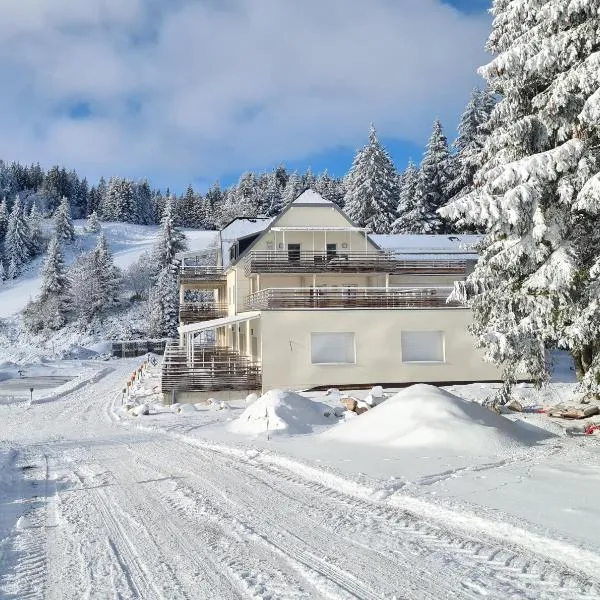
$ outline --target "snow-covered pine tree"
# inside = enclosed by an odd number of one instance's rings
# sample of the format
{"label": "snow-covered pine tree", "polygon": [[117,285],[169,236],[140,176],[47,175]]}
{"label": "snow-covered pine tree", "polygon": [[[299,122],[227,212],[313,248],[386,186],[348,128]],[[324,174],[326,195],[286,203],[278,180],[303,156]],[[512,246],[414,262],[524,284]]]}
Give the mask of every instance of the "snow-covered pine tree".
{"label": "snow-covered pine tree", "polygon": [[343,180],[333,178],[329,175],[327,170],[326,170],[318,176],[315,185],[315,191],[317,192],[325,199],[335,203],[338,207],[343,207],[344,201],[345,191],[343,183]]}
{"label": "snow-covered pine tree", "polygon": [[5,258],[9,261],[8,276],[11,280],[15,278],[21,273],[23,266],[32,258],[33,250],[31,236],[21,201],[18,195],[14,203],[8,219],[7,230],[4,242],[4,252]]}
{"label": "snow-covered pine tree", "polygon": [[170,268],[162,268],[157,277],[155,286],[150,290],[148,302],[148,335],[154,337],[173,337],[177,335],[179,303],[179,296],[178,291],[177,278]]}
{"label": "snow-covered pine tree", "polygon": [[419,171],[413,161],[410,160],[406,169],[403,173],[400,179],[400,185],[399,200],[397,210],[398,217],[394,222],[392,226],[392,233],[397,234],[412,234],[422,232],[423,228],[424,215],[420,211],[421,205],[417,203],[416,198],[417,187],[419,180]]}
{"label": "snow-covered pine tree", "polygon": [[421,214],[421,223],[418,233],[429,234],[444,233],[446,226],[437,210],[446,205],[448,198],[448,193],[451,181],[451,170],[450,157],[447,140],[440,121],[436,119],[420,168],[415,200],[416,208],[416,214]]}
{"label": "snow-covered pine tree", "polygon": [[368,144],[358,151],[354,159],[353,164],[345,180],[346,192],[344,202],[344,209],[350,218],[361,227],[365,227],[373,233],[389,233],[396,217],[395,213],[398,200],[398,174],[390,157],[379,141],[373,124],[371,124]]}
{"label": "snow-covered pine tree", "polygon": [[491,134],[485,145],[486,163],[475,176],[475,190],[454,201],[441,211],[443,215],[490,231],[481,244],[478,265],[465,283],[456,287],[455,297],[468,302],[474,314],[473,332],[489,359],[504,368],[505,386],[499,400],[507,399],[511,384],[520,373],[542,383],[548,378],[547,349],[557,346],[567,348],[575,355],[578,374],[583,378],[584,388],[597,394],[600,390],[600,220],[600,82],[599,0],[568,2],[561,0],[507,2],[498,0],[493,3],[494,27],[487,46],[496,56],[481,72],[493,91],[503,96],[490,118]]}
{"label": "snow-covered pine tree", "polygon": [[94,233],[99,233],[101,230],[101,226],[97,214],[94,210],[89,216],[87,220],[86,226],[85,228],[87,232]]}
{"label": "snow-covered pine tree", "polygon": [[152,192],[148,181],[144,178],[134,186],[134,204],[133,208],[134,216],[134,222],[139,224],[148,225],[154,223],[153,214]]}
{"label": "snow-covered pine tree", "polygon": [[301,194],[305,190],[302,190],[302,183],[298,174],[295,170],[288,178],[283,194],[283,202],[284,208],[297,199]]}
{"label": "snow-covered pine tree", "polygon": [[248,217],[255,217],[259,214],[260,206],[260,200],[258,192],[258,183],[254,172],[246,172],[241,176],[236,189],[236,201],[238,209],[237,216]]}
{"label": "snow-covered pine tree", "polygon": [[203,214],[203,220],[202,227],[207,230],[215,229],[219,220],[219,215],[224,196],[218,179],[208,190],[204,199],[202,214]]}
{"label": "snow-covered pine tree", "polygon": [[186,249],[185,236],[174,224],[173,209],[173,197],[168,197],[166,203],[156,244],[153,249],[153,262],[156,275],[163,269],[171,266],[177,253]]}
{"label": "snow-covered pine tree", "polygon": [[8,218],[9,218],[7,205],[6,198],[3,198],[0,204],[0,252],[3,245],[7,230],[8,224]]}
{"label": "snow-covered pine tree", "polygon": [[99,314],[119,303],[119,295],[121,280],[119,271],[114,264],[113,258],[108,246],[105,235],[101,233],[98,238],[96,246],[93,251],[93,271],[90,275],[96,279],[97,297],[92,299],[92,302],[95,306],[95,313]]}
{"label": "snow-covered pine tree", "polygon": [[64,262],[64,258],[61,249],[59,240],[55,234],[50,241],[46,254],[45,260],[41,270],[40,299],[44,300],[51,296],[59,296],[63,299],[66,294],[68,287],[68,282]]}
{"label": "snow-covered pine tree", "polygon": [[0,283],[4,281],[8,278],[7,271],[6,267],[2,258],[0,256]]}
{"label": "snow-covered pine tree", "polygon": [[264,205],[268,208],[265,212],[265,216],[276,216],[283,210],[284,204],[282,191],[279,186],[278,180],[274,171],[273,173],[269,174],[267,179],[266,186],[264,193]]}
{"label": "snow-covered pine tree", "polygon": [[62,242],[70,243],[75,240],[75,231],[71,215],[69,202],[66,196],[64,196],[61,201],[59,206],[54,216],[54,232],[57,238]]}
{"label": "snow-covered pine tree", "polygon": [[[451,159],[452,169],[452,180],[449,186],[450,201],[471,192],[473,188],[475,175],[484,163],[484,145],[489,133],[488,122],[496,101],[494,96],[488,89],[482,90],[475,88],[472,92],[469,102],[461,118],[458,129],[458,136],[453,145],[455,152]],[[459,221],[453,225],[459,230],[465,229]]]}
{"label": "snow-covered pine tree", "polygon": [[317,177],[313,174],[312,170],[309,166],[303,175],[302,175],[300,183],[301,183],[301,193],[309,189],[315,190],[317,181]]}
{"label": "snow-covered pine tree", "polygon": [[32,251],[34,255],[42,252],[44,245],[44,237],[42,231],[42,218],[37,206],[36,202],[33,202],[31,208],[27,221],[29,227],[32,244]]}

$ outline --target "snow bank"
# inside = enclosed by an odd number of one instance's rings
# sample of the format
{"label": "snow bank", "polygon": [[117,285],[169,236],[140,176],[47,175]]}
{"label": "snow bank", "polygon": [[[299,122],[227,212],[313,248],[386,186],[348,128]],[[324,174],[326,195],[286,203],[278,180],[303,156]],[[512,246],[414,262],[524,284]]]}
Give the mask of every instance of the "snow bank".
{"label": "snow bank", "polygon": [[332,421],[332,409],[326,405],[309,399],[293,392],[280,390],[271,390],[248,406],[244,412],[234,421],[229,425],[228,429],[233,432],[247,434],[259,434],[267,432],[285,433],[290,435],[312,433],[314,426],[330,425]]}
{"label": "snow bank", "polygon": [[421,384],[406,388],[378,406],[357,418],[341,424],[322,434],[322,439],[379,446],[413,448],[443,448],[461,453],[482,454],[502,452],[517,447],[529,446],[552,435],[535,427],[523,427],[477,404],[470,402],[434,386]]}

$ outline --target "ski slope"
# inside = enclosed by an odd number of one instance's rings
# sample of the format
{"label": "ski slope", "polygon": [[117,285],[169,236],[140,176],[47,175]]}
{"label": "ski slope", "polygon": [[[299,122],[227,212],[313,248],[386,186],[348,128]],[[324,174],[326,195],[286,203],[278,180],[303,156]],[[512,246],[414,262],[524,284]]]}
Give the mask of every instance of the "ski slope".
{"label": "ski slope", "polygon": [[394,503],[365,493],[360,485],[342,484],[316,467],[306,468],[277,455],[277,445],[268,459],[258,452],[143,426],[142,420],[125,419],[113,408],[120,403],[121,384],[138,362],[129,360],[107,363],[114,370],[95,383],[47,404],[0,405],[0,598],[80,599],[85,598],[162,599],[305,598],[366,599],[539,598],[564,600],[594,598],[600,594],[600,557],[592,552],[515,527],[507,538],[507,527],[483,516],[471,520],[451,508],[439,509],[423,500],[396,497]]}
{"label": "ski slope", "polygon": [[[115,265],[122,269],[126,269],[130,265],[137,261],[141,254],[150,250],[154,243],[159,229],[159,226],[147,226],[124,223],[102,223],[102,228],[114,258]],[[38,294],[40,283],[39,271],[43,262],[43,257],[38,257],[28,266],[23,274],[17,280],[0,283],[0,318],[10,317],[22,311],[26,304]],[[77,237],[73,244],[63,247],[66,263],[70,264],[76,256],[83,252],[94,248],[97,238],[96,234],[86,233],[84,229],[86,221],[75,221]],[[216,239],[215,231],[183,230],[186,236],[190,248],[199,249],[206,247]]]}

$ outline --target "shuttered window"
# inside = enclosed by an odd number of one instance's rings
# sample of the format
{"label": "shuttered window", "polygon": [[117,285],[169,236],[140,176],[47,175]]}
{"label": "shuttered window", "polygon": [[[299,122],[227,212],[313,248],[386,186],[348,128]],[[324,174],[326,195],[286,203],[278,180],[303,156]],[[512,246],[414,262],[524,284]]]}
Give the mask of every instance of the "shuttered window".
{"label": "shuttered window", "polygon": [[403,331],[401,335],[402,359],[403,362],[445,362],[444,335],[442,331]]}
{"label": "shuttered window", "polygon": [[353,364],[356,362],[355,345],[355,333],[311,333],[311,360],[312,364]]}

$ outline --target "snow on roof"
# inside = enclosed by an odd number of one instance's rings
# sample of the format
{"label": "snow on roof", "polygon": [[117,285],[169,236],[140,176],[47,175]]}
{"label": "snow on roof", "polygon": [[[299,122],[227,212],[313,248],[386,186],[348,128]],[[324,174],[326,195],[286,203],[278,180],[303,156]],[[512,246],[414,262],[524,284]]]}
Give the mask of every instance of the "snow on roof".
{"label": "snow on roof", "polygon": [[409,234],[371,234],[370,238],[383,249],[393,251],[397,253],[414,255],[417,254],[458,254],[476,257],[477,253],[474,248],[475,244],[481,240],[482,236],[478,235],[449,234],[441,235]]}
{"label": "snow on roof", "polygon": [[318,193],[311,189],[308,189],[300,195],[297,199],[292,202],[292,204],[316,204],[329,205],[334,204],[330,201],[325,199]]}
{"label": "snow on roof", "polygon": [[254,218],[236,218],[221,230],[221,238],[224,240],[236,240],[245,236],[264,231],[273,220],[275,217],[258,217]]}

